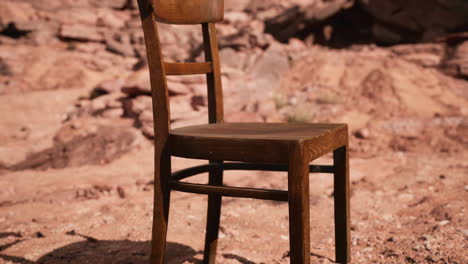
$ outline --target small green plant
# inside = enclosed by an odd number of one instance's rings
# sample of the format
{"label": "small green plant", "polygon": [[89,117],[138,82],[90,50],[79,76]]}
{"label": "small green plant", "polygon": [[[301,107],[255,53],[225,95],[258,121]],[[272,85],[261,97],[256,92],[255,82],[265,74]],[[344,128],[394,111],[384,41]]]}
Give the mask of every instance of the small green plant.
{"label": "small green plant", "polygon": [[273,100],[276,108],[278,110],[283,108],[288,105],[288,100],[285,95],[279,94],[274,94],[272,97]]}
{"label": "small green plant", "polygon": [[287,115],[287,122],[290,123],[304,123],[309,122],[313,119],[314,115],[313,113],[304,109],[297,109]]}

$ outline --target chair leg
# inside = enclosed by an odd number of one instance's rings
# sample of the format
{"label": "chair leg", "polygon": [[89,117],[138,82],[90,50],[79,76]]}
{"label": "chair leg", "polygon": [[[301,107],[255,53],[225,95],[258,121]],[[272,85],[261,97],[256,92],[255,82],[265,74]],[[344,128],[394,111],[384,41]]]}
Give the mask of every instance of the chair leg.
{"label": "chair leg", "polygon": [[[221,205],[222,201],[222,195],[208,194],[208,206],[207,217],[206,232],[204,254],[204,264],[214,264],[215,262],[219,228],[220,224]],[[215,170],[209,172],[209,185],[222,185],[223,179],[223,169]],[[223,161],[210,161],[210,163],[220,163]]]}
{"label": "chair leg", "polygon": [[305,157],[302,147],[298,145],[293,148],[289,158],[288,183],[289,207],[289,218],[290,240],[290,264],[310,264],[310,248],[309,205],[309,170],[308,161]]}
{"label": "chair leg", "polygon": [[155,157],[155,167],[154,190],[154,202],[153,217],[152,238],[151,253],[150,264],[162,264],[164,260],[168,222],[169,211],[170,195],[169,178],[171,174],[171,164],[170,155],[163,151],[160,157]]}
{"label": "chair leg", "polygon": [[334,200],[335,208],[334,206],[335,218],[335,243],[336,263],[350,263],[350,218],[349,195],[349,167],[348,146],[344,146],[335,150],[333,155],[334,159],[334,165],[335,169],[334,176]]}

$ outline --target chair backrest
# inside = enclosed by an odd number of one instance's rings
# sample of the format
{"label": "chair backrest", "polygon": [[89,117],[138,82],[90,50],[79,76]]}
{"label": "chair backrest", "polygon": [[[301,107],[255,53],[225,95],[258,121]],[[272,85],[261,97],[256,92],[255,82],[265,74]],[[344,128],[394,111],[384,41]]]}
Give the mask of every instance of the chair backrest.
{"label": "chair backrest", "polygon": [[[153,101],[153,112],[155,127],[155,134],[156,142],[165,142],[170,130],[170,111],[166,75],[206,74],[207,78],[209,122],[212,123],[223,122],[223,108],[221,78],[215,22],[223,20],[223,0],[138,0],[139,9],[143,27],[149,67]],[[171,24],[202,24],[204,48],[206,62],[178,63],[174,63],[164,62],[161,49],[156,21]]]}
{"label": "chair backrest", "polygon": [[159,21],[174,24],[197,24],[213,22],[217,22],[223,20],[223,6],[224,0],[153,0],[155,11],[155,18]]}

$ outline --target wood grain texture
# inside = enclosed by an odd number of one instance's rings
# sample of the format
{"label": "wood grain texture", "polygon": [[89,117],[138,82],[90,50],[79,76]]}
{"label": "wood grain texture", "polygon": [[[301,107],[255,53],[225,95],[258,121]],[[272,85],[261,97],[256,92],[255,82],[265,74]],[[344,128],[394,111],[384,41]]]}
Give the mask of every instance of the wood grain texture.
{"label": "wood grain texture", "polygon": [[[215,264],[216,260],[216,253],[218,241],[218,236],[220,223],[221,211],[222,199],[222,195],[217,193],[208,194],[208,203],[207,216],[206,229],[205,240],[204,255],[203,262],[206,264]],[[221,186],[223,183],[223,171],[221,166],[215,166],[214,169],[209,169],[209,180],[208,184],[211,186]],[[221,165],[223,161],[212,160],[208,163],[213,164],[217,164]]]}
{"label": "wood grain texture", "polygon": [[[171,131],[170,140],[172,155],[182,157],[204,159],[214,159],[218,158],[223,160],[268,163],[288,163],[288,157],[284,154],[289,152],[289,144],[292,142],[303,141],[306,147],[307,157],[310,161],[310,157],[321,153],[325,154],[334,150],[332,143],[336,137],[347,137],[339,135],[341,133],[346,133],[346,125],[340,124],[315,124],[295,123],[291,124],[281,123],[220,123],[216,124],[200,125],[175,129]],[[311,155],[308,151],[314,151]]]}
{"label": "wood grain texture", "polygon": [[[171,174],[171,180],[177,181],[191,177],[199,174],[208,172],[213,169],[220,169],[224,171],[229,170],[241,170],[264,171],[288,171],[288,164],[268,164],[245,162],[230,162],[228,163],[211,163],[192,167],[183,169],[175,172]],[[328,165],[309,165],[309,173],[334,173],[334,166]]]}
{"label": "wood grain texture", "polygon": [[288,184],[289,204],[289,219],[290,241],[290,264],[310,264],[310,227],[309,221],[310,217],[309,212],[309,168],[306,150],[301,142],[294,142],[290,144],[289,159]]}
{"label": "wood grain texture", "polygon": [[207,74],[207,84],[209,119],[209,123],[219,123],[224,121],[224,114],[223,101],[222,86],[220,64],[218,46],[216,28],[214,23],[203,23],[202,27],[204,46],[205,57],[206,61],[211,62],[213,67],[213,72]]}
{"label": "wood grain texture", "polygon": [[155,150],[154,195],[153,226],[152,235],[151,264],[162,264],[164,259],[164,255],[168,222],[170,191],[168,182],[171,173],[170,154],[168,143],[170,124],[170,112],[168,98],[168,92],[163,64],[158,32],[153,15],[150,8],[150,4],[148,0],[138,0],[144,34],[148,60],[148,64],[150,69],[150,81],[152,89],[153,113],[154,118]]}
{"label": "wood grain texture", "polygon": [[174,62],[166,62],[164,63],[165,73],[167,75],[185,75],[204,74],[213,72],[213,67],[211,62],[178,63]]}
{"label": "wood grain texture", "polygon": [[288,201],[288,192],[280,190],[273,190],[250,188],[237,187],[223,186],[212,186],[208,185],[191,183],[181,182],[171,182],[171,188],[178,191],[195,193],[202,194],[219,194],[223,196],[231,197],[246,198],[252,198],[266,200],[284,201]]}
{"label": "wood grain texture", "polygon": [[151,256],[151,264],[162,264],[164,260],[164,255],[166,244],[166,240],[169,217],[170,191],[169,180],[171,173],[171,160],[167,145],[160,153],[155,153],[154,200],[152,233]]}
{"label": "wood grain texture", "polygon": [[[215,23],[223,19],[223,0],[138,0],[144,35],[150,73],[153,107],[155,142],[154,203],[151,260],[151,264],[163,264],[164,258],[171,189],[209,195],[205,244],[204,263],[215,264],[222,196],[241,197],[285,201],[289,201],[291,264],[309,264],[310,258],[309,223],[309,172],[323,172],[334,173],[336,253],[337,262],[350,262],[350,241],[348,135],[347,125],[343,124],[224,123],[224,114],[220,65]],[[209,124],[170,130],[170,113],[166,75],[184,75],[187,74],[206,74],[208,99]],[[156,21],[177,24],[201,24],[203,36],[206,62],[196,63],[163,63]],[[222,186],[223,170],[230,169],[264,170],[281,171],[288,170],[288,191],[256,189]],[[200,166],[171,174],[171,156],[210,160],[210,165]],[[185,183],[177,181],[202,172],[209,172],[209,184],[205,185]],[[334,155],[334,166],[308,166],[309,162],[332,151]],[[233,163],[223,164],[224,160],[251,162],[246,164]]]}
{"label": "wood grain texture", "polygon": [[[315,136],[315,135],[310,138],[304,140],[304,145],[306,149],[307,157],[309,162],[314,160],[342,146],[347,144],[348,138],[348,126],[345,124],[340,124],[340,126],[330,130],[326,131],[324,135],[319,136]],[[326,124],[329,125],[334,125],[332,124]]]}
{"label": "wood grain texture", "polygon": [[173,24],[198,24],[212,22],[217,22],[223,20],[224,12],[224,0],[152,0],[155,16],[156,19],[161,22]]}
{"label": "wood grain texture", "polygon": [[335,150],[333,155],[335,171],[334,176],[334,202],[335,224],[335,258],[337,263],[350,263],[350,248],[351,244],[350,237],[350,212],[349,167],[348,144],[346,143],[345,145]]}

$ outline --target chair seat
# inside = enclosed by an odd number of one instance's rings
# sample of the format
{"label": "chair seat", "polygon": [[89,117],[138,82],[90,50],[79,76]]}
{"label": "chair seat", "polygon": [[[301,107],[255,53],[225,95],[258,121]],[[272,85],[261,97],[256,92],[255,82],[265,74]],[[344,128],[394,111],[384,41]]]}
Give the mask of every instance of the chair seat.
{"label": "chair seat", "polygon": [[204,159],[272,163],[288,163],[288,153],[292,144],[301,144],[308,153],[310,160],[317,158],[345,144],[347,137],[347,124],[273,123],[217,123],[212,124],[184,127],[171,130],[170,137],[171,155],[180,157]]}

